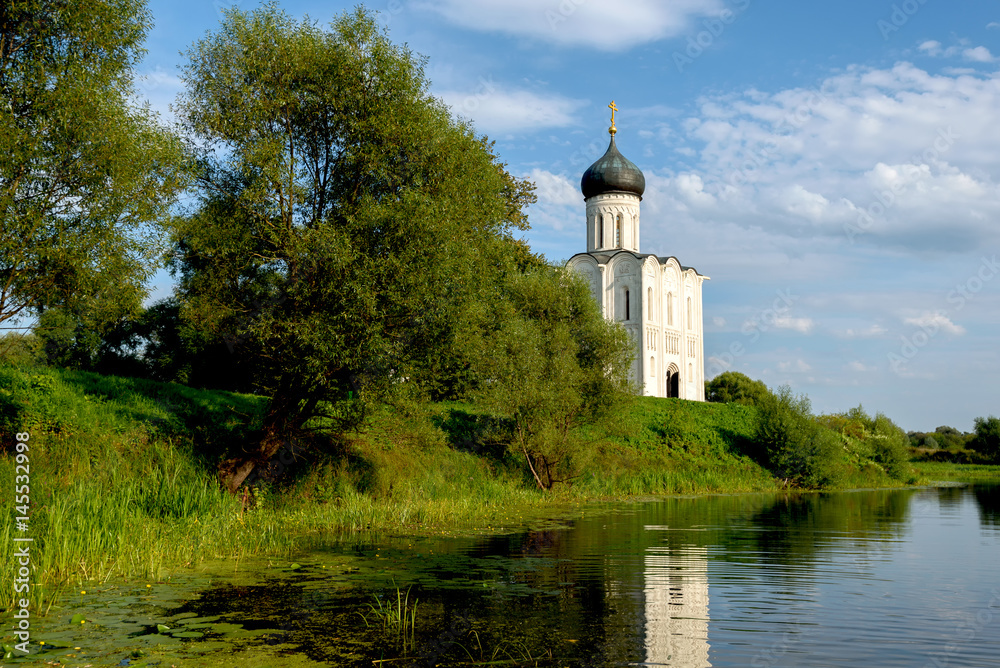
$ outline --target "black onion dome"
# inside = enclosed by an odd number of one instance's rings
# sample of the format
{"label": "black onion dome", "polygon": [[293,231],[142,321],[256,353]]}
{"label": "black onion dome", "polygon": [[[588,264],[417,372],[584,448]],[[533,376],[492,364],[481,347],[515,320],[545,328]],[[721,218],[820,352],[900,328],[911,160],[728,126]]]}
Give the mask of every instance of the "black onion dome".
{"label": "black onion dome", "polygon": [[640,169],[620,153],[615,144],[614,135],[605,154],[584,172],[581,182],[581,188],[585,199],[601,194],[612,192],[628,192],[633,193],[641,197],[645,188],[645,181],[644,176]]}

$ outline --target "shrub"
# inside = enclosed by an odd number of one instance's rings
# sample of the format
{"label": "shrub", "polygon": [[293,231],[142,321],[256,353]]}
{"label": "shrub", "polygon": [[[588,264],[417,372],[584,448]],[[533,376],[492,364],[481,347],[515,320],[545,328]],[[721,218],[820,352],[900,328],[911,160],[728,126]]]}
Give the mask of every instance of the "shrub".
{"label": "shrub", "polygon": [[791,483],[806,487],[823,487],[837,484],[843,473],[842,445],[836,434],[812,419],[809,400],[804,396],[795,397],[788,386],[784,386],[775,393],[768,393],[759,407],[759,419],[756,443],[758,454],[766,457],[766,464],[775,474]]}
{"label": "shrub", "polygon": [[710,402],[725,403],[734,403],[755,406],[766,400],[771,393],[763,382],[754,380],[739,372],[727,371],[706,382],[706,400]]}
{"label": "shrub", "polygon": [[995,461],[1000,460],[1000,418],[990,416],[986,418],[975,418],[975,436],[969,441],[968,447],[989,459]]}

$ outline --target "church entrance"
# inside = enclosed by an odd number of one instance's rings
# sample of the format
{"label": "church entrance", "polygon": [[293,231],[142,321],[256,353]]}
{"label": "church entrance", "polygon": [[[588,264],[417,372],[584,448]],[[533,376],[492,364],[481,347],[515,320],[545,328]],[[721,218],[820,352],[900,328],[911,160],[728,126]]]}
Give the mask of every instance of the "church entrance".
{"label": "church entrance", "polygon": [[675,398],[679,397],[679,371],[675,365],[671,364],[668,368],[666,376],[666,397],[671,398]]}

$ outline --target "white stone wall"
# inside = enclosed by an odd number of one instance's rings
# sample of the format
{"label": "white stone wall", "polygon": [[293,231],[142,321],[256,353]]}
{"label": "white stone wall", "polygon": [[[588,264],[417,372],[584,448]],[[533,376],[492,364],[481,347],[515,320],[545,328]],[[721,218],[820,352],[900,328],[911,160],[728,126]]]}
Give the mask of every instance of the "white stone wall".
{"label": "white stone wall", "polygon": [[[641,259],[628,252],[614,254],[605,266],[590,254],[582,254],[572,257],[567,267],[584,275],[591,287],[592,293],[601,305],[605,316],[621,323],[630,335],[636,352],[631,371],[632,379],[646,396],[668,397],[668,370],[674,368],[679,373],[678,394],[680,398],[704,401],[704,371],[702,313],[702,284],[705,279],[693,270],[683,271],[675,258],[658,259],[652,256]],[[688,298],[691,302],[690,318],[688,312]]]}
{"label": "white stone wall", "polygon": [[[630,193],[616,192],[593,196],[586,201],[587,237],[587,252],[604,251],[620,249],[638,252],[639,244],[639,221],[640,197]],[[619,218],[621,223],[620,236],[618,232]]]}

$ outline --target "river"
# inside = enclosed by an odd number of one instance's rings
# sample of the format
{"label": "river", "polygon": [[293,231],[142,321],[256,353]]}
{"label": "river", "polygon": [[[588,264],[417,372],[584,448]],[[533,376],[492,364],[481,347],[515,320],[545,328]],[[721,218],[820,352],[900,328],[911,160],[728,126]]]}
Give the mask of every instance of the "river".
{"label": "river", "polygon": [[[319,544],[290,563],[139,589],[113,588],[93,599],[72,597],[37,638],[50,636],[49,657],[81,665],[194,665],[230,665],[242,652],[247,658],[236,665],[427,666],[472,665],[736,667],[828,666],[933,668],[1000,666],[1000,485],[977,485],[810,494],[706,496],[592,506],[570,519],[502,535],[354,540]],[[377,609],[399,608],[397,597],[417,601],[412,632],[384,631]],[[93,619],[92,629],[64,630],[61,618],[80,610]]]}

